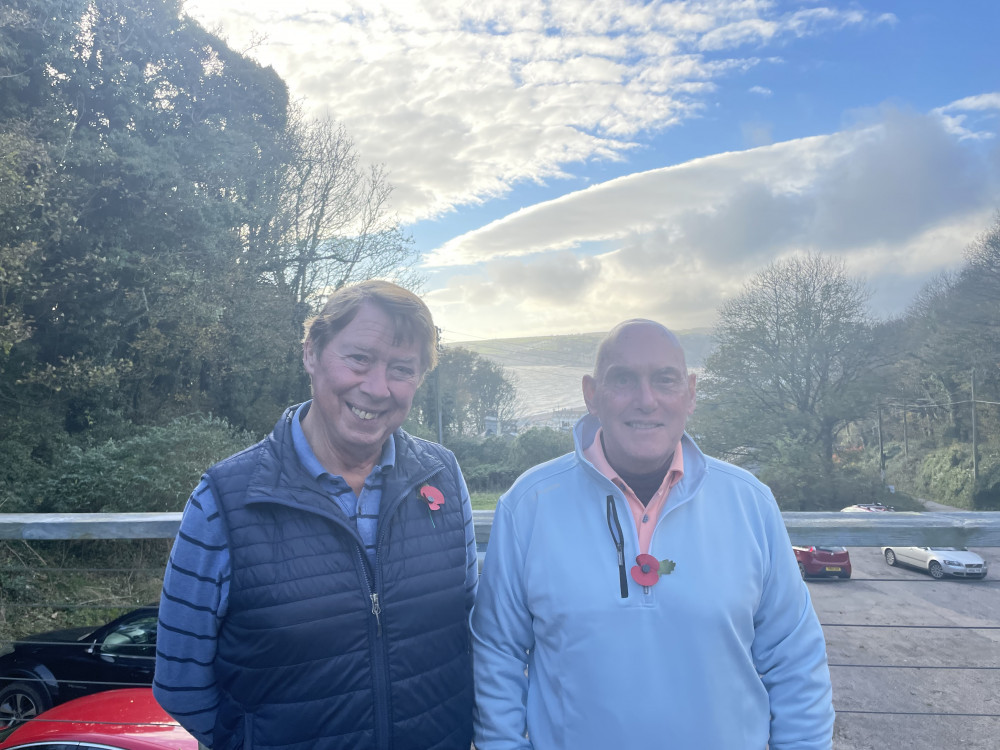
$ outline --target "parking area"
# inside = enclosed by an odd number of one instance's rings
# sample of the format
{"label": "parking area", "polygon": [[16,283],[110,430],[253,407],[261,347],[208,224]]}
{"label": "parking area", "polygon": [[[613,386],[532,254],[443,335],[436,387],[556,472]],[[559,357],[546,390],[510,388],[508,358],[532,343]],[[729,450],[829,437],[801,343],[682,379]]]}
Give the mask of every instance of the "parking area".
{"label": "parking area", "polygon": [[[834,750],[869,750],[899,747],[914,750],[943,747],[976,750],[997,750],[1000,733],[1000,579],[970,580],[935,580],[923,572],[886,565],[878,548],[849,548],[853,569],[852,580],[810,580],[808,585],[826,636],[837,711]],[[974,549],[992,564],[1000,565],[998,549]]]}

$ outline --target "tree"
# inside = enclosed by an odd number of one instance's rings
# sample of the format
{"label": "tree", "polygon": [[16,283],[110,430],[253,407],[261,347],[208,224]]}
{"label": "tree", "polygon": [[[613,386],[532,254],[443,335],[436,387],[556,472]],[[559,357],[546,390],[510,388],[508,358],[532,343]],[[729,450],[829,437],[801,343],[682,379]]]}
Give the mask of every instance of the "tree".
{"label": "tree", "polygon": [[842,263],[816,255],[804,255],[769,265],[746,284],[742,292],[722,306],[714,333],[718,346],[707,361],[694,428],[713,449],[748,463],[763,463],[787,451],[787,446],[794,443],[811,456],[815,470],[830,478],[833,472],[835,442],[840,431],[852,421],[872,411],[873,403],[865,384],[876,361],[871,320],[867,308],[870,294],[864,282],[848,275]]}
{"label": "tree", "polygon": [[392,190],[382,166],[374,165],[364,169],[353,142],[343,126],[329,119],[307,120],[297,111],[290,119],[286,135],[291,155],[287,169],[281,218],[284,234],[270,265],[270,272],[278,288],[285,288],[298,303],[316,302],[327,292],[366,278],[390,278],[406,286],[415,282],[411,269],[416,256],[410,238],[404,235],[396,218],[389,210],[389,200]]}
{"label": "tree", "polygon": [[[993,404],[1000,388],[1000,213],[991,226],[968,246],[962,268],[935,278],[920,291],[904,318],[895,324],[896,358],[889,375],[895,387],[897,412],[888,426],[897,435],[902,434],[902,414],[907,415],[907,453],[914,455],[902,463],[900,483],[950,503],[968,504],[974,507],[994,507],[1000,502],[1000,465],[997,461],[997,436],[1000,432],[1000,411]],[[972,482],[973,412],[976,416],[976,429],[978,482]],[[966,457],[960,462],[955,462],[958,455]],[[973,407],[973,379],[976,403]]]}
{"label": "tree", "polygon": [[439,395],[442,427],[445,435],[480,435],[485,432],[488,419],[496,418],[499,431],[514,419],[517,395],[515,383],[502,365],[461,347],[449,347],[440,353],[437,368],[429,374],[415,396],[412,419],[422,425],[436,437]]}
{"label": "tree", "polygon": [[0,372],[4,371],[4,363],[14,345],[28,338],[31,332],[30,322],[24,314],[22,293],[27,284],[26,277],[38,252],[38,244],[33,232],[24,227],[23,217],[36,209],[45,192],[45,183],[51,171],[47,153],[43,145],[14,130],[0,133]]}
{"label": "tree", "polygon": [[971,427],[966,404],[971,396],[970,388],[971,374],[974,369],[981,386],[989,390],[1000,386],[1000,235],[1000,215],[991,228],[975,240],[967,249],[965,262],[959,270],[938,276],[921,289],[902,320],[897,323],[895,337],[897,352],[891,378],[898,384],[900,397],[910,406],[919,406],[928,419],[945,424],[949,436],[969,440]]}
{"label": "tree", "polygon": [[[245,426],[263,383],[274,384],[262,371],[288,372],[307,312],[268,281],[263,267],[285,236],[280,221],[290,150],[286,148],[287,92],[279,76],[228,48],[222,41],[182,15],[177,0],[110,0],[98,3],[63,0],[18,0],[0,13],[0,132],[22,133],[21,142],[39,144],[23,184],[42,186],[26,210],[0,194],[0,213],[17,209],[19,237],[0,237],[5,262],[17,250],[19,269],[5,274],[3,325],[21,370],[8,369],[7,388],[17,383],[48,391],[48,399],[18,398],[61,410],[70,431],[85,431],[114,411],[142,423],[197,409],[222,413]],[[284,376],[278,399],[303,390],[301,381]]]}

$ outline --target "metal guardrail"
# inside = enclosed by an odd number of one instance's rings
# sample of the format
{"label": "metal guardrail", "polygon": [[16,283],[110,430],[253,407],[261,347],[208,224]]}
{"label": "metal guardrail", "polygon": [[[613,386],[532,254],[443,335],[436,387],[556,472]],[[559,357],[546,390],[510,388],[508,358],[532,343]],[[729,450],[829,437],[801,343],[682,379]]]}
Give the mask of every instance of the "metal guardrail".
{"label": "metal guardrail", "polygon": [[[832,544],[845,546],[874,547],[887,545],[1000,547],[1000,513],[980,512],[925,512],[848,513],[832,512],[819,513],[787,512],[782,515],[793,544]],[[0,514],[0,539],[17,540],[149,539],[169,539],[175,536],[179,527],[181,513]],[[477,541],[481,552],[486,548],[493,520],[493,510],[473,510]]]}

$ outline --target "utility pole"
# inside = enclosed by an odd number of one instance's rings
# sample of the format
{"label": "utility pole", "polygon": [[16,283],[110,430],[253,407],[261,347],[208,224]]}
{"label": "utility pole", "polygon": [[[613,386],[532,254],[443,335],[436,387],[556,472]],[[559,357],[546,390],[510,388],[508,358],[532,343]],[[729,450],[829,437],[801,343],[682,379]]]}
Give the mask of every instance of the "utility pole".
{"label": "utility pole", "polygon": [[883,433],[882,408],[880,404],[877,404],[878,430],[879,451],[880,457],[880,474],[883,485],[885,481],[885,457],[883,441]]}
{"label": "utility pole", "polygon": [[976,392],[975,369],[973,368],[971,375],[971,390],[972,428],[972,453],[973,475],[974,481],[978,480],[977,437],[976,404]]}
{"label": "utility pole", "polygon": [[903,426],[904,448],[904,456],[908,456],[908,442],[907,419],[907,405],[904,401],[903,408]]}

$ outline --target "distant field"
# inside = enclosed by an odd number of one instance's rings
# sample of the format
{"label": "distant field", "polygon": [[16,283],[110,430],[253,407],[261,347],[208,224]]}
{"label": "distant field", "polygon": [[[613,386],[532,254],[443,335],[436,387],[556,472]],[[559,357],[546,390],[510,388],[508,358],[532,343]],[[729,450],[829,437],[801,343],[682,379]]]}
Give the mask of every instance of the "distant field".
{"label": "distant field", "polygon": [[470,493],[472,508],[475,510],[494,510],[501,493],[474,492]]}

